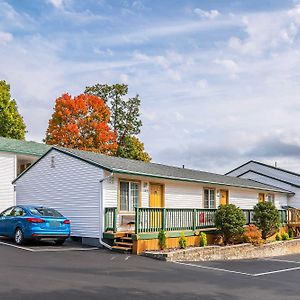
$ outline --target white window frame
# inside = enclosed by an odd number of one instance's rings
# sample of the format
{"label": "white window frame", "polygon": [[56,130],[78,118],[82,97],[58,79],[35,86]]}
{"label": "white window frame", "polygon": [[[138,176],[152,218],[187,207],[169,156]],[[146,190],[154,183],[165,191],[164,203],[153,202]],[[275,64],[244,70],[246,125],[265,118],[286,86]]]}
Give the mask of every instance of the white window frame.
{"label": "white window frame", "polygon": [[[140,206],[141,186],[139,181],[135,181],[131,180],[121,179],[119,182],[119,212],[131,214],[133,214],[135,211],[133,204],[133,202],[131,199],[132,195],[131,190],[132,192],[132,184],[136,184],[138,188],[138,194],[137,203],[138,207]],[[121,199],[122,195],[121,190],[121,183],[127,183],[128,185],[128,205],[127,203],[128,210],[122,210],[121,207]]]}
{"label": "white window frame", "polygon": [[[204,188],[203,191],[203,208],[216,208],[216,190],[213,188]],[[208,207],[206,207],[205,192],[206,191],[208,191]],[[211,194],[213,194],[214,198],[214,204],[212,207],[211,202]]]}
{"label": "white window frame", "polygon": [[[267,202],[271,202],[274,206],[275,204],[275,194],[273,193],[268,193],[267,195],[266,193],[266,198]],[[269,197],[271,197],[271,201],[270,198]]]}

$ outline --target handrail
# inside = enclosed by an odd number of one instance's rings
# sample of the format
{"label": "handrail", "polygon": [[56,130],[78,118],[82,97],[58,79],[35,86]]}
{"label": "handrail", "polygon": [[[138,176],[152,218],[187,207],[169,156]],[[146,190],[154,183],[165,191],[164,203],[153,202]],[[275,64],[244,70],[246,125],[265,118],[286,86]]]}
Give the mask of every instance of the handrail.
{"label": "handrail", "polygon": [[104,222],[105,226],[104,231],[108,231],[117,232],[117,208],[115,207],[106,207],[105,209]]}
{"label": "handrail", "polygon": [[[215,216],[217,209],[213,208],[212,209],[190,208],[143,208],[135,207],[135,233],[145,233],[158,232],[161,230],[168,231],[197,230],[207,228],[215,228]],[[116,207],[111,207],[109,208],[105,208],[105,231],[117,232],[117,216],[118,212]],[[290,216],[292,212],[288,210],[279,209],[280,221],[282,225],[290,222]],[[254,223],[253,217],[254,213],[254,209],[243,209],[247,225]],[[300,214],[297,214],[298,219],[300,224]]]}

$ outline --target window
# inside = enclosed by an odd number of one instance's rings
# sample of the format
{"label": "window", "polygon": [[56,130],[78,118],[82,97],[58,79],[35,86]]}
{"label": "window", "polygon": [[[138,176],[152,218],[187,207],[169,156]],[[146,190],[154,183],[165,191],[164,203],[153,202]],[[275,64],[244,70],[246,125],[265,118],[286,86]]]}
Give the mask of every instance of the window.
{"label": "window", "polygon": [[26,214],[24,210],[20,207],[15,207],[13,211],[11,212],[11,216],[17,217],[22,216],[24,216]]}
{"label": "window", "polygon": [[54,217],[63,217],[59,212],[51,208],[39,207],[34,207],[36,208],[31,208],[29,209],[32,214],[35,215],[39,216]]}
{"label": "window", "polygon": [[275,195],[273,194],[267,194],[267,201],[273,203],[271,204],[275,204]]}
{"label": "window", "polygon": [[213,189],[204,189],[204,208],[215,208],[215,190]]}
{"label": "window", "polygon": [[1,216],[7,217],[5,216],[10,216],[12,211],[14,208],[15,207],[12,207],[8,209],[1,213]]}
{"label": "window", "polygon": [[139,206],[139,183],[135,182],[125,181],[120,181],[120,211],[124,211],[133,212],[135,207]]}

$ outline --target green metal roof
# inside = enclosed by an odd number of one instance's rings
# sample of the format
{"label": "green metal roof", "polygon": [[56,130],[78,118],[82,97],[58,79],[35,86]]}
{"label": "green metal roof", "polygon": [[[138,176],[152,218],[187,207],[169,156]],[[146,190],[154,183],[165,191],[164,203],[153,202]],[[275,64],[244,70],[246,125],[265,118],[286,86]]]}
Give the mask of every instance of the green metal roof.
{"label": "green metal roof", "polygon": [[12,153],[30,155],[37,156],[41,156],[45,153],[51,148],[51,146],[41,143],[36,143],[38,142],[20,140],[2,137],[0,137],[0,152],[8,152]]}

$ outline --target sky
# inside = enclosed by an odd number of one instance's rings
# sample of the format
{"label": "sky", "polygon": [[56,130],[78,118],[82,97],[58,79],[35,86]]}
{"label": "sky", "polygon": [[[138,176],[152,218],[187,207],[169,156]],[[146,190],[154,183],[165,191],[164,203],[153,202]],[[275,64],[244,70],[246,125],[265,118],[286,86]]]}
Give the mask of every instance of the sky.
{"label": "sky", "polygon": [[251,159],[280,166],[300,173],[300,1],[278,0],[227,0],[167,0],[153,1],[131,0],[0,0],[0,78],[7,81],[27,126],[26,140],[42,141],[53,110],[55,99],[66,92],[74,96],[83,92],[85,87],[99,83],[128,83],[130,97],[139,94],[142,101],[141,107],[142,131],[139,137],[155,162],[215,172],[224,173]]}

